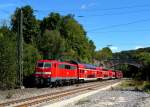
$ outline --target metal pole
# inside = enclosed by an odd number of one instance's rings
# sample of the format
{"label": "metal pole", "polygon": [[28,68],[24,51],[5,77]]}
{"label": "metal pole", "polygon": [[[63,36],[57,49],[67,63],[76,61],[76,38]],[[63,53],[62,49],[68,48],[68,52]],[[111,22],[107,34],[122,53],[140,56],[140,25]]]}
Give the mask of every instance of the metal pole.
{"label": "metal pole", "polygon": [[20,13],[20,75],[21,79],[20,77],[21,81],[20,79],[21,83],[20,85],[22,88],[23,84],[23,13],[21,8]]}
{"label": "metal pole", "polygon": [[18,29],[17,44],[17,58],[18,62],[17,60],[18,66],[18,70],[19,76],[18,77],[19,81],[18,82],[20,86],[21,89],[24,88],[23,85],[23,13],[21,8],[20,11],[19,18]]}

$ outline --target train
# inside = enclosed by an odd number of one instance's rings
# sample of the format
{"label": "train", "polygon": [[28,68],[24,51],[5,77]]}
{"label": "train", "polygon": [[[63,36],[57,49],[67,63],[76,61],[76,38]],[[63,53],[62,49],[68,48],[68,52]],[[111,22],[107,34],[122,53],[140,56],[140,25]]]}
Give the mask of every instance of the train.
{"label": "train", "polygon": [[35,83],[36,85],[40,85],[52,87],[62,86],[65,84],[70,84],[81,83],[91,81],[99,80],[116,79],[116,78],[118,79],[123,78],[123,74],[122,71],[110,69],[106,69],[102,67],[98,67],[91,64],[79,63],[75,61],[71,61],[63,62],[55,60],[38,60],[36,64],[35,71],[35,72],[33,75],[33,76],[35,79]]}

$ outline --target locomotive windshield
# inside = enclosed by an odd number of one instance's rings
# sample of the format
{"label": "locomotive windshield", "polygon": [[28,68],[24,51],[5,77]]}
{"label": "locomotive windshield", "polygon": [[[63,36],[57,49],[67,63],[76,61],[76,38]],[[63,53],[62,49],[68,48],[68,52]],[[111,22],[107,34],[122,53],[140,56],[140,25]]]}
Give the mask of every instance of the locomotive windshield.
{"label": "locomotive windshield", "polygon": [[38,62],[37,65],[37,67],[43,67],[48,68],[46,67],[51,67],[51,63],[44,62],[46,63],[42,62]]}

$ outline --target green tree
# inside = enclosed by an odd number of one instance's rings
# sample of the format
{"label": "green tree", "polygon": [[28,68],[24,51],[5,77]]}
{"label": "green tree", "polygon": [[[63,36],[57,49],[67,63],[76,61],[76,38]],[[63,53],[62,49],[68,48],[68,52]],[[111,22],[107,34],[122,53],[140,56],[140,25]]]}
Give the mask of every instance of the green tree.
{"label": "green tree", "polygon": [[42,20],[40,28],[41,28],[42,33],[46,30],[60,30],[61,27],[62,17],[59,13],[52,13],[54,12],[50,13],[48,17],[46,17]]}
{"label": "green tree", "polygon": [[16,8],[15,12],[12,16],[11,22],[12,28],[13,31],[16,32],[18,31],[18,27],[20,19],[19,20],[20,16],[20,10],[22,10],[23,16],[23,31],[24,41],[27,43],[33,43],[31,44],[35,43],[35,39],[36,39],[40,32],[40,23],[37,19],[36,21],[36,18],[34,14],[34,11],[31,6],[27,5],[28,6],[25,6],[21,8]]}
{"label": "green tree", "polygon": [[[73,60],[72,59],[84,62],[91,62],[94,55],[95,46],[93,42],[94,41],[91,41],[87,38],[86,33],[84,29],[81,24],[78,23],[73,17],[73,15],[61,16],[60,14],[56,13],[52,13],[47,17],[46,17],[42,20],[41,25],[42,34],[41,39],[46,38],[44,37],[45,33],[45,29],[46,30],[52,31],[57,30],[57,31],[64,42],[65,40],[65,45],[64,43],[65,48],[63,53],[63,57],[61,57],[65,60]],[[56,53],[56,50],[55,52],[49,51],[46,52],[47,48],[46,51],[44,48],[45,52],[45,53],[52,54],[48,56],[52,56],[50,57],[55,58],[61,53]],[[56,43],[48,43],[51,44],[58,44]],[[49,38],[51,38],[50,35]]]}
{"label": "green tree", "polygon": [[86,33],[84,29],[81,24],[80,24],[74,19],[72,15],[66,15],[68,16],[64,16],[62,20],[63,20],[62,22],[62,26],[60,30],[61,35],[66,39],[67,45],[67,50],[71,50],[72,54],[72,59],[75,59],[79,61],[86,62],[91,62],[92,57],[91,53],[92,55],[91,48],[92,44],[90,44],[89,40],[86,35]]}
{"label": "green tree", "polygon": [[93,41],[91,39],[89,42],[90,49],[91,59],[92,63],[94,63],[94,58],[96,53],[95,52],[96,47]]}
{"label": "green tree", "polygon": [[106,60],[112,58],[112,52],[110,48],[107,47],[103,48],[103,49],[96,52],[96,59],[100,61],[102,60]]}
{"label": "green tree", "polygon": [[14,37],[14,33],[9,30],[8,28],[4,27],[3,26],[0,30],[0,75],[1,73],[0,78],[0,87],[3,88],[14,88],[16,85],[16,50],[15,45],[16,45],[12,37],[12,34]]}
{"label": "green tree", "polygon": [[24,44],[24,49],[23,64],[23,69],[24,67],[23,72],[24,77],[27,77],[31,75],[35,70],[35,65],[37,60],[42,59],[42,57],[36,48],[32,45],[28,44]]}
{"label": "green tree", "polygon": [[41,39],[39,47],[41,51],[42,51],[44,55],[44,59],[57,59],[61,58],[62,55],[65,49],[65,41],[60,35],[59,31],[55,30],[49,31],[50,30],[46,30],[43,35]]}
{"label": "green tree", "polygon": [[150,70],[149,72],[150,66],[150,53],[148,52],[139,52],[141,53],[137,54],[138,59],[139,59],[143,62],[143,66],[142,71],[143,75],[147,78],[145,78],[148,82],[150,79]]}

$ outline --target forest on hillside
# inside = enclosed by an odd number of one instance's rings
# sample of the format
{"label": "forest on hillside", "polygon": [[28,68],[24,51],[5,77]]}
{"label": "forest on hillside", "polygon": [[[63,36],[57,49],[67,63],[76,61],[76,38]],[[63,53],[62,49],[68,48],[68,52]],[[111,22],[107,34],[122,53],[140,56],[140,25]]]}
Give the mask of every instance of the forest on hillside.
{"label": "forest on hillside", "polygon": [[[41,20],[37,19],[34,13],[34,9],[28,5],[21,8],[16,8],[15,12],[11,15],[11,24],[7,25],[3,24],[0,28],[0,84],[0,88],[14,88],[18,86],[18,76],[19,74],[17,70],[17,57],[16,53],[17,47],[17,39],[19,24],[19,13],[21,9],[23,13],[23,42],[24,40],[23,49],[23,78],[25,79],[29,77],[34,71],[35,64],[37,60],[42,59],[54,59],[62,61],[74,60],[85,63],[89,63],[94,64],[94,59],[99,60],[99,61],[115,57],[125,58],[128,57],[135,58],[143,61],[144,66],[137,72],[133,75],[139,75],[145,76],[148,71],[149,71],[150,67],[150,48],[135,50],[137,51],[130,51],[117,53],[113,53],[107,46],[101,50],[95,51],[96,47],[93,41],[88,38],[85,30],[81,24],[76,20],[72,14],[69,14],[65,16],[58,14],[60,13],[55,13],[51,12],[48,16],[46,16]],[[123,70],[125,74],[129,70],[130,70],[128,65],[123,65],[117,68]],[[144,79],[146,78],[141,78]]]}

